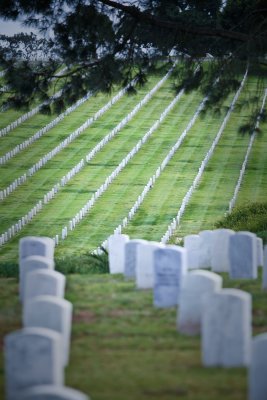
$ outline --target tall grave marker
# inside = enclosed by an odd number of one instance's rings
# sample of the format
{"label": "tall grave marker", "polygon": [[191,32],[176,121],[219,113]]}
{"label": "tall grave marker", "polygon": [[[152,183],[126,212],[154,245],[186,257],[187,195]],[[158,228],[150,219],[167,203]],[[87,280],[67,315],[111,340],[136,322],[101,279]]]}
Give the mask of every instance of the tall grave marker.
{"label": "tall grave marker", "polygon": [[169,245],[164,248],[159,248],[154,251],[155,278],[154,285],[154,305],[157,307],[169,307],[176,306],[178,302],[182,280],[187,272],[187,250],[181,247],[172,245]]}
{"label": "tall grave marker", "polygon": [[109,237],[108,240],[109,263],[109,269],[111,274],[122,273],[124,272],[125,252],[125,245],[129,240],[129,236],[124,234],[114,234]]}
{"label": "tall grave marker", "polygon": [[137,249],[136,272],[136,285],[138,289],[152,289],[154,286],[154,262],[155,264],[154,257],[154,251],[160,248],[164,248],[163,244],[156,242],[151,241],[146,243],[140,244]]}
{"label": "tall grave marker", "polygon": [[203,307],[201,327],[202,332],[202,359],[204,366],[240,367],[248,365],[250,357],[250,348],[252,331],[251,326],[251,294],[237,289],[222,289],[221,291],[211,294],[206,295],[203,302]]}
{"label": "tall grave marker", "polygon": [[257,242],[255,234],[248,232],[238,232],[230,237],[229,242],[229,250],[230,272],[230,277],[233,279],[257,279]]}

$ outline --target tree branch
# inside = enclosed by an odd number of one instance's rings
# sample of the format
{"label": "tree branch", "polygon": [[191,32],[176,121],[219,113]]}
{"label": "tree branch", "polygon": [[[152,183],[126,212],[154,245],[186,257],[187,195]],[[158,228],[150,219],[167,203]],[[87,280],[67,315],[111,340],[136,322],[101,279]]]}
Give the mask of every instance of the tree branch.
{"label": "tree branch", "polygon": [[128,14],[137,19],[148,24],[159,27],[166,28],[175,32],[181,32],[194,35],[198,35],[210,37],[218,37],[236,40],[237,41],[246,42],[251,39],[250,35],[245,34],[241,32],[229,31],[229,30],[214,28],[207,28],[199,26],[193,26],[189,24],[184,24],[166,20],[156,17],[149,13],[140,11],[137,7],[133,6],[128,6],[117,2],[112,0],[97,0],[101,3],[116,9],[123,11]]}

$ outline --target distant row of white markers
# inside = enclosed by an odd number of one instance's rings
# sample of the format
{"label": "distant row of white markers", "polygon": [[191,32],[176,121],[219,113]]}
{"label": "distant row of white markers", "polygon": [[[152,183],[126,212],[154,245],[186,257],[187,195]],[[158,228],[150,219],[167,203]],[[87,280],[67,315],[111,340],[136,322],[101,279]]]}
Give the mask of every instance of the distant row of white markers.
{"label": "distant row of white markers", "polygon": [[[65,148],[73,141],[87,128],[102,115],[116,102],[122,97],[125,92],[126,94],[127,87],[123,89],[115,96],[104,106],[99,110],[97,111],[93,117],[91,117],[78,128],[56,146],[56,147],[46,154],[37,162],[28,169],[26,173],[25,173],[20,177],[16,178],[7,188],[3,189],[0,193],[0,200],[4,199],[8,196],[21,184],[25,182],[27,178],[32,176],[38,171],[42,168],[55,156],[62,150]],[[22,177],[25,177],[24,181],[22,181]]]}
{"label": "distant row of white markers", "polygon": [[213,141],[211,146],[201,164],[196,175],[192,184],[188,190],[182,201],[182,203],[178,211],[176,216],[169,225],[164,235],[162,236],[161,241],[163,243],[167,243],[173,235],[180,223],[180,221],[191,198],[201,179],[205,169],[209,161],[212,156],[217,145],[220,139],[233,110],[240,94],[244,86],[247,76],[248,70],[246,70],[243,78],[239,88],[236,93],[232,101],[228,111]]}
{"label": "distant row of white markers", "polygon": [[48,100],[39,105],[32,109],[28,112],[24,114],[16,120],[4,128],[3,127],[0,131],[0,137],[2,137],[6,135],[22,123],[36,114],[40,111],[43,106],[51,102],[59,97],[62,93],[61,89]]}
{"label": "distant row of white markers", "polygon": [[[172,101],[156,122],[145,135],[142,139],[106,180],[105,182],[85,205],[69,222],[69,230],[72,231],[79,222],[83,219],[95,202],[98,197],[105,191],[122,168],[124,168],[135,153],[139,150],[141,146],[159,125],[180,98],[184,91],[182,89],[173,101]],[[165,168],[168,163],[180,146],[188,132],[194,124],[201,111],[204,107],[208,97],[207,95],[200,104],[188,125],[154,174],[145,186],[143,191],[129,212],[128,216],[123,219],[122,223],[114,231],[114,233],[121,233],[123,228],[127,226],[128,222],[132,219],[148,193]],[[0,245],[3,245],[19,232],[42,208],[43,204],[46,204],[53,199],[62,186],[63,186],[85,166],[85,162],[83,158],[78,164],[74,167],[48,192],[44,196],[43,200],[38,201],[36,205],[23,217],[15,224],[0,236]],[[230,108],[206,156],[192,185],[185,196],[176,218],[171,223],[161,240],[164,244],[168,241],[177,227],[193,192],[197,185],[225,127],[243,86],[247,75],[247,70],[239,89],[235,95]],[[172,73],[172,68],[165,76],[145,97],[126,118],[103,139],[85,158],[88,163],[96,153],[121,129],[143,104],[145,104],[152,95],[168,77]],[[68,237],[68,226],[62,228],[61,235],[56,235],[54,239],[57,246],[61,237],[62,241]],[[94,252],[101,253],[101,247],[107,248],[107,240],[105,240],[99,248]],[[25,182],[24,176],[18,179]],[[0,191],[0,199],[2,194]]]}
{"label": "distant row of white markers", "polygon": [[249,157],[256,134],[259,127],[260,121],[263,115],[267,94],[267,89],[265,89],[264,96],[263,95],[262,105],[258,116],[257,117],[253,132],[251,136],[246,154],[241,168],[240,171],[239,177],[235,188],[233,197],[232,198],[229,203],[229,207],[228,212],[231,212],[233,208],[235,205],[237,198],[241,185],[245,172]]}
{"label": "distant row of white markers", "polygon": [[[247,76],[247,70],[239,88],[235,95],[230,108],[224,119],[222,124],[205,157],[191,186],[185,195],[177,215],[168,226],[166,233],[161,237],[161,242],[166,244],[174,233],[180,222],[180,220],[191,197],[199,182],[206,166],[223,132],[231,113],[243,87]],[[134,216],[137,211],[143,202],[146,196],[153,186],[173,156],[180,147],[188,132],[191,129],[200,113],[204,108],[209,97],[207,95],[202,101],[185,129],[177,141],[172,147],[168,154],[152,176],[148,181],[141,194],[129,212],[127,217],[123,218],[122,223],[114,229],[114,234],[118,233],[120,234]],[[93,252],[97,254],[102,254],[102,248],[107,248],[107,239]]]}
{"label": "distant row of white markers", "polygon": [[[75,227],[85,216],[94,204],[98,197],[101,196],[121,170],[125,167],[130,160],[138,151],[156,129],[183,94],[183,89],[169,105],[150,129],[118,166],[82,208],[69,222],[69,230],[72,231]],[[14,224],[3,233],[0,236],[0,246],[3,245],[13,238],[23,227],[31,221],[42,208],[42,207],[53,199],[61,188],[67,184],[86,164],[83,157],[69,172],[44,195],[43,199],[38,201],[34,207]],[[173,69],[170,70],[137,105],[109,134],[104,137],[86,157],[86,162],[89,162],[104,146],[121,129],[152,96],[170,75]],[[122,91],[94,115],[100,115],[116,101],[122,96],[123,91]],[[61,241],[67,238],[68,232],[68,227],[66,226],[62,228],[61,235],[56,235],[54,239],[57,246],[61,237]],[[19,178],[20,184],[25,182],[26,178],[26,174]],[[0,200],[3,195],[0,191]],[[7,193],[9,194],[9,188],[7,188]],[[17,183],[13,183],[17,188]],[[43,165],[41,159],[41,168]],[[36,172],[34,168],[34,173]],[[5,195],[6,188],[4,192]]]}
{"label": "distant row of white markers", "polygon": [[[52,102],[56,99],[62,94],[62,90],[60,90],[52,96],[47,100],[32,109],[28,112],[24,114],[16,120],[12,122],[12,123],[5,127],[0,130],[0,137],[7,135],[7,134],[18,126],[25,121],[33,116],[38,113],[43,106]],[[51,82],[64,73],[64,72],[69,68],[65,67],[60,71],[59,71],[55,77],[51,79]],[[2,107],[1,111],[5,111],[10,107],[7,105],[3,107]],[[5,71],[0,72],[0,77],[5,75]]]}
{"label": "distant row of white markers", "polygon": [[215,272],[228,271],[232,279],[256,279],[259,263],[263,266],[263,289],[267,291],[267,245],[264,249],[264,261],[262,241],[250,232],[235,232],[225,229],[211,231],[203,231],[196,235],[189,235],[184,238],[185,247],[176,246],[136,239],[130,240],[127,235],[116,234],[109,237],[108,244],[110,274],[123,273],[126,279],[135,279],[137,289],[153,289],[153,306],[162,308],[177,307],[177,329],[180,333],[191,336],[201,334],[201,342],[202,362],[204,367],[248,367],[248,373],[249,400],[266,400],[267,386],[267,332],[252,338],[252,325],[251,321],[252,303],[251,295],[244,291],[236,289],[222,288],[222,277]]}
{"label": "distant row of white markers", "polygon": [[84,97],[80,99],[74,104],[66,109],[66,110],[45,126],[39,130],[33,135],[16,146],[11,150],[9,151],[4,155],[0,157],[0,165],[4,165],[6,163],[12,158],[23,150],[25,149],[37,140],[39,139],[46,133],[54,127],[68,115],[89,99],[92,95],[92,93],[88,92]]}
{"label": "distant row of white markers", "polygon": [[7,335],[4,340],[6,400],[38,400],[43,399],[50,400],[89,400],[88,396],[76,390],[64,386],[64,368],[68,366],[72,319],[72,304],[64,299],[65,291],[65,276],[54,270],[54,241],[46,237],[25,237],[20,240],[19,253],[19,289],[23,310],[23,328]]}
{"label": "distant row of white markers", "polygon": [[[130,85],[134,85],[136,81],[132,81],[131,83],[121,90],[107,103],[85,122],[58,145],[48,153],[43,156],[39,161],[29,168],[26,174],[16,179],[0,192],[0,200],[2,200],[9,196],[19,185],[25,182],[27,178],[32,176],[43,167],[55,156],[66,147],[80,135],[81,135],[83,131],[89,127],[126,93]],[[136,114],[152,97],[155,93],[169,77],[173,71],[174,67],[172,67],[168,72],[145,96],[123,120],[108,134],[86,155],[85,159],[83,159],[77,164],[85,163],[85,160],[88,164],[94,156],[130,121]],[[60,121],[56,119],[43,128],[46,131],[50,129]],[[39,136],[42,129],[27,140],[31,140],[36,136],[35,141]],[[7,160],[5,154],[4,158],[6,162],[11,156],[10,154]],[[67,182],[64,176],[61,180]],[[10,152],[14,152],[14,149]]]}

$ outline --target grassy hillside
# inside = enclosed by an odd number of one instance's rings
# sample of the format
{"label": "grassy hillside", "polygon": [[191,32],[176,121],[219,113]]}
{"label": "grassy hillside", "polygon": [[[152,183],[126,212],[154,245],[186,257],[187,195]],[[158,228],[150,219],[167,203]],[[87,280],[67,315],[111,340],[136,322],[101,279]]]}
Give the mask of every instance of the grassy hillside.
{"label": "grassy hillside", "polygon": [[[60,242],[56,250],[56,257],[60,257],[92,251],[106,239],[127,215],[149,180],[191,121],[204,97],[196,90],[183,95],[159,126],[96,202],[90,211],[65,240],[61,241],[61,231],[86,203],[123,159],[146,134],[174,98],[172,80],[168,79],[136,114],[94,157],[81,171],[66,184],[48,204],[43,204],[43,209],[13,238],[0,248],[0,263],[17,262],[18,239],[27,235],[60,236]],[[199,115],[180,146],[144,200],[137,212],[124,231],[133,238],[160,239],[175,216],[187,191],[191,185],[224,119],[235,94],[231,92],[223,103],[219,115],[209,108]],[[237,103],[187,208],[175,236],[179,238],[187,234],[214,227],[214,222],[225,214],[232,196],[247,149],[250,136],[239,134],[240,128],[247,123],[254,110],[247,100],[253,97],[257,88],[255,76],[251,73],[246,81]],[[80,135],[5,199],[1,201],[0,224],[2,233],[14,224],[34,206],[55,184],[60,183],[62,177],[81,160],[121,121],[126,117],[164,75],[150,76],[146,85],[133,96],[125,95]],[[1,175],[1,189],[5,188],[15,179],[23,174],[42,157],[50,151],[108,102],[110,98],[100,94],[91,98],[38,140],[0,167]],[[238,205],[252,201],[263,201],[267,188],[266,139],[264,134],[267,122],[261,122],[261,134],[256,137],[243,183],[238,198]],[[50,117],[37,114],[1,139],[1,155],[32,135],[46,123]],[[241,109],[239,104],[246,104]]]}

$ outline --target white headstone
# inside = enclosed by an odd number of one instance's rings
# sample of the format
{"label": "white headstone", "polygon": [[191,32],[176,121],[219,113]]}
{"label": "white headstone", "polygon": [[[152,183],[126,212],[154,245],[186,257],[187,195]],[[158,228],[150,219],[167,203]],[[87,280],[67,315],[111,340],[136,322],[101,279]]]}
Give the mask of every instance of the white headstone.
{"label": "white headstone", "polygon": [[199,252],[200,246],[199,248],[200,242],[200,237],[199,235],[191,234],[193,235],[188,235],[184,237],[184,247],[187,251],[188,269],[194,269],[199,268]]}
{"label": "white headstone", "polygon": [[37,327],[50,329],[60,333],[62,337],[61,342],[62,347],[61,348],[62,361],[63,365],[68,365],[71,329],[72,311],[72,304],[67,300],[51,296],[37,296],[26,302],[23,311],[23,323],[24,327]]}
{"label": "white headstone", "polygon": [[251,327],[251,294],[237,289],[222,289],[221,291],[206,295],[203,299],[202,319],[201,323],[202,343],[202,359],[204,366],[212,366],[235,367],[248,366],[250,355]]}
{"label": "white headstone", "polygon": [[108,249],[109,265],[109,269],[111,274],[119,273],[123,273],[124,271],[125,249],[125,244],[129,241],[129,237],[128,235],[120,234],[113,234],[115,235],[111,235],[108,239]]}
{"label": "white headstone", "polygon": [[256,237],[257,243],[257,266],[263,266],[264,261],[263,256],[263,242],[262,238],[258,237]]}
{"label": "white headstone", "polygon": [[89,397],[83,393],[74,389],[68,387],[52,385],[39,385],[41,386],[36,386],[29,389],[25,391],[21,394],[21,400],[89,400]]}
{"label": "white headstone", "polygon": [[204,230],[199,232],[200,241],[199,246],[199,268],[204,268],[211,267],[211,251],[212,243],[213,231],[211,230]]}
{"label": "white headstone", "polygon": [[66,279],[64,275],[56,271],[49,269],[38,269],[38,270],[31,272],[26,275],[24,297],[24,302],[34,297],[42,295],[49,295],[64,298],[65,288],[65,283]]}
{"label": "white headstone", "polygon": [[180,294],[177,323],[179,332],[186,334],[193,335],[199,334],[201,330],[201,317],[203,296],[209,293],[213,293],[220,290],[222,287],[222,277],[212,272],[203,270],[194,270],[189,272],[183,279]]}
{"label": "white headstone", "polygon": [[262,284],[262,288],[265,290],[267,290],[267,245],[265,245],[264,248],[264,258],[263,269]]}
{"label": "white headstone", "polygon": [[19,283],[20,293],[20,297],[21,301],[24,301],[24,295],[26,278],[27,274],[40,269],[44,269],[53,270],[54,268],[54,261],[51,259],[41,256],[29,256],[31,257],[24,258],[20,261],[19,270],[20,279]]}
{"label": "white headstone", "polygon": [[235,232],[229,229],[218,229],[213,231],[212,239],[211,256],[211,263],[212,271],[217,272],[228,272],[230,267],[229,262],[229,239]]}
{"label": "white headstone", "polygon": [[46,329],[38,328],[27,328],[12,333],[6,336],[4,342],[5,367],[6,389],[6,400],[21,400],[21,391],[33,386],[45,384],[63,385],[64,381],[64,377],[61,354],[60,336],[57,332]]}
{"label": "white headstone", "polygon": [[257,243],[255,234],[248,232],[238,232],[230,237],[229,242],[230,277],[233,279],[257,279]]}
{"label": "white headstone", "polygon": [[172,245],[168,245],[161,249],[155,249],[154,254],[155,277],[154,286],[154,305],[157,307],[171,307],[177,305],[180,292],[181,281],[187,272],[187,253],[185,249],[181,247]]}
{"label": "white headstone", "polygon": [[266,400],[267,396],[267,337],[267,333],[264,333],[257,336],[252,339],[251,358],[249,369],[249,400]]}
{"label": "white headstone", "polygon": [[145,244],[146,242],[145,240],[137,239],[132,239],[134,240],[129,240],[125,245],[124,250],[125,248],[125,255],[124,270],[124,274],[126,278],[135,278],[136,274],[137,253],[137,249],[141,244]]}
{"label": "white headstone", "polygon": [[137,247],[136,266],[136,285],[138,289],[152,289],[154,286],[154,251],[159,248],[164,248],[164,245],[160,243],[151,241],[146,243],[141,244]]}
{"label": "white headstone", "polygon": [[53,260],[54,258],[54,240],[48,237],[26,236],[28,237],[23,237],[19,242],[19,258],[21,262],[21,260],[30,256],[42,256]]}

